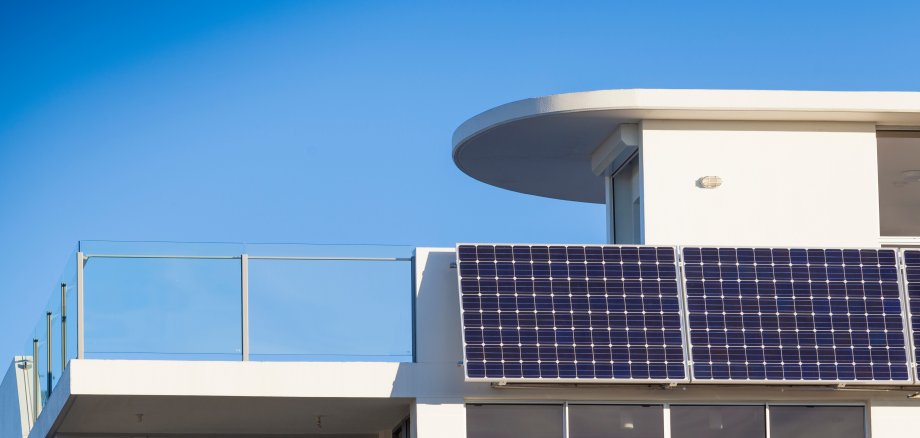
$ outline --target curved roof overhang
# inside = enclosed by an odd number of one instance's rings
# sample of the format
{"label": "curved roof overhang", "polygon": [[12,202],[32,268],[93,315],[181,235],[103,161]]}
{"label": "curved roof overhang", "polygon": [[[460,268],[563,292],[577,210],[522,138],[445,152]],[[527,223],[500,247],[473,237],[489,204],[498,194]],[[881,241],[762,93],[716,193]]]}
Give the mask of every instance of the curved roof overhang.
{"label": "curved roof overhang", "polygon": [[462,171],[480,181],[514,191],[552,198],[604,204],[604,186],[591,167],[591,153],[610,136],[620,124],[651,120],[802,121],[870,122],[881,126],[900,127],[920,127],[920,92],[835,92],[811,91],[630,89],[596,91],[553,95],[516,101],[491,109],[473,117],[458,127],[453,136],[453,160]]}

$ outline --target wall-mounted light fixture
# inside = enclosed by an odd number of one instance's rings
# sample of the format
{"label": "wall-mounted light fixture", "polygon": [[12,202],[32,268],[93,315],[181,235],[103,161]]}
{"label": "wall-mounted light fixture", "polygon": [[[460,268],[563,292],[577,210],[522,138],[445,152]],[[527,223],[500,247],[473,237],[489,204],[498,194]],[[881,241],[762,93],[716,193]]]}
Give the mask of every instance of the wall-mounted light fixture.
{"label": "wall-mounted light fixture", "polygon": [[722,185],[723,181],[721,177],[717,176],[703,176],[696,180],[696,186],[700,188],[709,189],[713,189],[718,187]]}

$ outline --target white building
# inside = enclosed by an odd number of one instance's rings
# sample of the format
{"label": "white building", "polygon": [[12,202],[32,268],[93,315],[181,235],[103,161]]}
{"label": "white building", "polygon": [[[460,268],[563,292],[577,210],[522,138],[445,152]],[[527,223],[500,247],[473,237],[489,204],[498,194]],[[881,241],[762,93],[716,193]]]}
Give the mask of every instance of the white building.
{"label": "white building", "polygon": [[[456,248],[417,248],[402,255],[392,248],[311,248],[277,245],[150,245],[83,242],[21,354],[14,358],[0,388],[0,431],[3,437],[65,437],[212,436],[465,437],[910,437],[920,431],[920,399],[904,270],[898,277],[904,345],[885,344],[884,349],[903,350],[905,378],[771,379],[640,379],[549,377],[476,379],[465,362]],[[453,137],[453,160],[466,174],[489,184],[527,194],[608,205],[608,243],[670,247],[907,248],[920,246],[920,93],[673,90],[612,90],[549,96],[509,103],[473,117],[458,128]],[[692,368],[689,346],[684,345],[683,367]],[[688,302],[685,282],[680,289],[683,316]],[[368,321],[368,317],[392,315],[392,321]],[[686,345],[692,328],[680,327]]]}

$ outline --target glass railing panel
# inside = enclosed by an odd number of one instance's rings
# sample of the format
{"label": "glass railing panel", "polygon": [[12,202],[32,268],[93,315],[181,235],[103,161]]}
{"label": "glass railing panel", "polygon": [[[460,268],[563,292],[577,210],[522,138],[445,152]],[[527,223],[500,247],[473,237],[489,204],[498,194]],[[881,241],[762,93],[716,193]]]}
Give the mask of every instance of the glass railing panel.
{"label": "glass railing panel", "polygon": [[[251,256],[249,263],[249,302],[250,358],[257,361],[374,361],[411,362],[413,358],[412,316],[411,250],[405,247],[400,248],[390,247],[358,252],[341,247],[315,251],[302,247],[285,252],[273,248],[272,254],[286,254],[290,257],[312,257],[316,259],[267,259]],[[256,254],[270,253],[256,250]]]}
{"label": "glass railing panel", "polygon": [[[84,273],[84,341],[86,358],[194,360],[240,360],[242,347],[240,258],[197,258],[207,253],[196,251],[192,258],[150,256],[152,251],[131,254],[126,250],[123,256],[111,256],[112,252],[87,252]],[[81,250],[107,250],[115,248],[89,247],[81,243]],[[143,258],[132,257],[143,253]]]}

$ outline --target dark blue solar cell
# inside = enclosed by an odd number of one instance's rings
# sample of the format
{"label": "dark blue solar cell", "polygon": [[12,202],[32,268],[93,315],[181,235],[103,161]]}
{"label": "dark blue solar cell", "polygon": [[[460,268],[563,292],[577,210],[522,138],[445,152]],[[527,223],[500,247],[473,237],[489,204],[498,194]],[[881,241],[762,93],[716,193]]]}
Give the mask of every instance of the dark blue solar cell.
{"label": "dark blue solar cell", "polygon": [[477,259],[477,255],[476,246],[470,245],[460,245],[457,249],[457,257],[459,262],[468,261],[474,261]]}
{"label": "dark blue solar cell", "polygon": [[699,251],[702,264],[703,263],[717,263],[719,260],[718,248],[701,248]]}
{"label": "dark blue solar cell", "polygon": [[587,266],[582,262],[574,263],[565,265],[568,269],[568,277],[574,278],[578,278],[585,279],[587,271]]}
{"label": "dark blue solar cell", "polygon": [[601,263],[604,259],[603,255],[603,251],[601,247],[596,247],[590,246],[584,248],[585,252],[585,259],[590,263]]}
{"label": "dark blue solar cell", "polygon": [[563,263],[558,262],[554,262],[549,264],[550,278],[559,279],[565,279],[569,277],[569,270],[567,265]]}
{"label": "dark blue solar cell", "polygon": [[620,248],[616,247],[606,246],[608,247],[601,247],[602,254],[605,262],[609,264],[612,263],[617,263],[621,261]]}
{"label": "dark blue solar cell", "polygon": [[752,248],[683,248],[690,349],[694,377],[699,380],[835,381],[900,382],[908,380],[907,356],[902,326],[896,258],[894,250],[790,249]]}
{"label": "dark blue solar cell", "polygon": [[675,263],[676,259],[676,252],[672,248],[666,247],[659,247],[656,249],[657,255],[657,261],[661,264],[671,264]]}
{"label": "dark blue solar cell", "polygon": [[823,265],[826,261],[825,254],[824,250],[820,249],[807,249],[806,252],[807,263],[812,264],[819,264]]}
{"label": "dark blue solar cell", "polygon": [[531,257],[534,262],[545,262],[549,260],[549,252],[548,247],[542,246],[530,246]]}
{"label": "dark blue solar cell", "polygon": [[509,246],[496,246],[494,250],[495,258],[496,261],[507,261],[509,262],[514,259],[513,253],[512,252],[512,248]]}
{"label": "dark blue solar cell", "polygon": [[551,246],[548,248],[549,254],[549,260],[555,263],[564,263],[568,260],[568,255],[566,247],[562,246]]}
{"label": "dark blue solar cell", "polygon": [[690,263],[697,264],[702,261],[701,254],[701,248],[694,248],[684,248],[682,252],[682,257],[685,263]]}
{"label": "dark blue solar cell", "polygon": [[513,260],[522,260],[524,261],[531,260],[531,252],[530,247],[526,246],[515,246],[512,248],[513,254]]}
{"label": "dark blue solar cell", "polygon": [[848,265],[857,265],[861,262],[861,258],[859,250],[851,249],[842,250],[843,259],[842,263]]}
{"label": "dark blue solar cell", "polygon": [[628,264],[633,265],[639,261],[639,253],[638,248],[634,247],[621,247],[620,249],[621,259],[623,262]]}
{"label": "dark blue solar cell", "polygon": [[584,247],[578,246],[570,246],[566,247],[567,257],[565,261],[567,261],[571,264],[582,263],[586,260],[586,253]]}
{"label": "dark blue solar cell", "polygon": [[603,285],[602,280],[599,279],[604,278],[605,274],[604,265],[599,263],[595,263],[591,262],[585,266],[586,273],[584,277],[595,279],[591,281]]}

